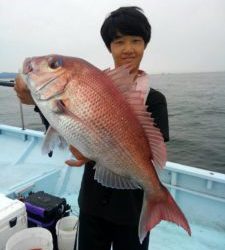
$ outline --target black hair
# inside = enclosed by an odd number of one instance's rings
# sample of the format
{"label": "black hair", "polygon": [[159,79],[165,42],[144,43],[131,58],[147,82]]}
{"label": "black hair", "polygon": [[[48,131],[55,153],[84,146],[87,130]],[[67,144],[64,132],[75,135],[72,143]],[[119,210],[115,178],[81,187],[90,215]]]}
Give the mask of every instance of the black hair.
{"label": "black hair", "polygon": [[146,46],[150,40],[151,36],[151,26],[148,20],[144,14],[142,9],[138,7],[134,6],[130,6],[128,7],[121,7],[114,11],[110,13],[103,23],[102,27],[101,28],[101,35],[104,42],[107,48],[110,50],[110,45],[112,41],[118,37],[118,32],[122,35],[129,35],[140,36],[142,37],[144,41]]}

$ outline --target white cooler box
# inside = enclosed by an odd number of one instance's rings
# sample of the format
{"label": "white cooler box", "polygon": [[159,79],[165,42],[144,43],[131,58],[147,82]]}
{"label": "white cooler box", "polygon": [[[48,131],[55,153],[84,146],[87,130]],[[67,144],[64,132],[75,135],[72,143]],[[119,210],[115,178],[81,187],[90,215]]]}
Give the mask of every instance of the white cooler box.
{"label": "white cooler box", "polygon": [[14,200],[10,199],[4,195],[0,193],[0,250],[5,250],[5,246],[8,239],[15,233],[23,229],[27,228],[27,215],[25,205],[24,203],[18,200]]}

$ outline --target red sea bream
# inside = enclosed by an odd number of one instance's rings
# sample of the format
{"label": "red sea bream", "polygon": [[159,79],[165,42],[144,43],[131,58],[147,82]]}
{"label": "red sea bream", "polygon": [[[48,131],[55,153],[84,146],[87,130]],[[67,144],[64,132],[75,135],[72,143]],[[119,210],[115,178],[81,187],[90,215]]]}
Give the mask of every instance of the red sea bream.
{"label": "red sea bream", "polygon": [[23,68],[23,77],[30,90],[34,100],[51,125],[47,132],[43,147],[43,151],[47,153],[57,143],[62,145],[65,140],[67,144],[72,145],[87,158],[95,161],[95,179],[104,186],[121,189],[131,189],[142,188],[144,192],[143,204],[139,224],[139,238],[141,243],[149,231],[162,220],[173,222],[181,226],[191,235],[191,230],[184,215],[166,188],[161,184],[155,168],[164,167],[166,160],[166,148],[160,130],[154,126],[154,122],[146,110],[143,99],[143,92],[135,90],[133,76],[129,74],[129,67],[124,66],[111,71],[102,71],[84,60],[77,58],[54,55],[30,58],[25,60]]}

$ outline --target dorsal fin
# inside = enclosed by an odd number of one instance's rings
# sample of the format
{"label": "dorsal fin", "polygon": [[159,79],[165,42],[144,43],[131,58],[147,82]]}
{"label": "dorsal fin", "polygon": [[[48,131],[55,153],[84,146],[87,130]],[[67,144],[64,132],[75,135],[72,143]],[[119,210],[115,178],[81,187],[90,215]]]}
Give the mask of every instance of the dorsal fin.
{"label": "dorsal fin", "polygon": [[114,84],[122,93],[126,93],[128,90],[135,89],[135,84],[136,86],[135,79],[134,81],[135,76],[134,74],[130,74],[130,69],[129,65],[124,65],[122,66],[112,70],[108,69],[104,70],[103,72],[112,80]]}
{"label": "dorsal fin", "polygon": [[134,74],[130,74],[130,69],[128,65],[125,65],[118,68],[111,70],[108,69],[104,71],[109,78],[113,81],[115,85],[121,92],[134,111],[143,128],[148,139],[152,154],[152,159],[154,166],[162,168],[165,166],[167,157],[166,148],[163,137],[159,129],[155,126],[153,118],[151,118],[151,114],[147,111],[147,107],[145,104],[145,99],[149,91],[149,83],[148,85],[149,78],[147,74],[142,74],[135,83]]}

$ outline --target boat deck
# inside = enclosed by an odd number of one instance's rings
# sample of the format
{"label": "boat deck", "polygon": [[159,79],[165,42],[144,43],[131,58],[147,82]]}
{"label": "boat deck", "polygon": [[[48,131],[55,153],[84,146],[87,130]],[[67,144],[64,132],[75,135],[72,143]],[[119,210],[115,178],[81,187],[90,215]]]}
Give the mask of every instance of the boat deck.
{"label": "boat deck", "polygon": [[[167,167],[160,175],[161,180],[169,189],[188,219],[192,230],[192,235],[190,238],[185,231],[173,224],[166,222],[162,222],[151,231],[149,249],[154,250],[225,250],[225,175],[213,172],[210,172],[168,162]],[[3,193],[12,198],[20,197],[27,194],[31,191],[37,191],[42,190],[58,196],[66,198],[67,202],[71,205],[73,213],[78,214],[79,210],[77,200],[83,168],[70,168],[63,162],[71,157],[68,151],[64,151],[54,150],[53,157],[43,156],[41,153],[41,145],[43,138],[43,133],[38,131],[24,130],[18,128],[0,125],[0,166],[1,170],[0,175],[0,193]]]}

